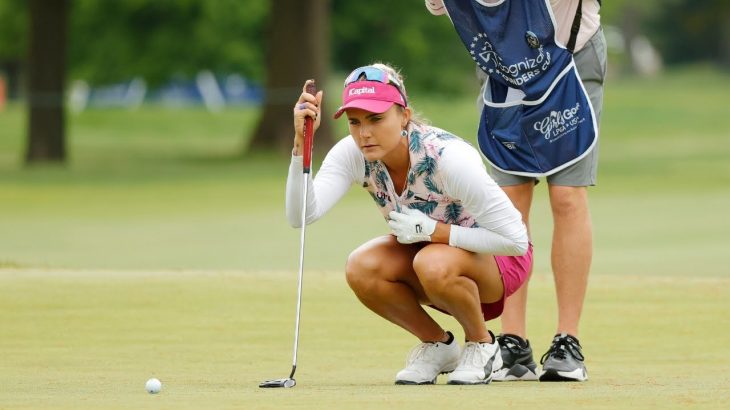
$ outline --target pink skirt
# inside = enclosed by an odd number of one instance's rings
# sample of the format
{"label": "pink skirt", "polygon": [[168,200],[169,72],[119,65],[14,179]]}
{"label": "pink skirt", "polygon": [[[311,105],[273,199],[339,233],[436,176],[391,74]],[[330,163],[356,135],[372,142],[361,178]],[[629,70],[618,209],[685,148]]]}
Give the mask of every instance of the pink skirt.
{"label": "pink skirt", "polygon": [[504,288],[504,292],[502,298],[497,302],[481,304],[482,313],[485,321],[492,320],[500,316],[504,307],[504,300],[518,290],[527,280],[533,264],[533,247],[530,242],[527,252],[523,255],[519,256],[493,256],[496,262],[500,271]]}
{"label": "pink skirt", "polygon": [[[504,307],[504,302],[506,298],[514,293],[527,281],[533,262],[533,247],[530,242],[527,252],[523,255],[519,256],[494,256],[496,263],[501,274],[504,290],[501,300],[490,303],[482,303],[481,308],[485,322],[494,319],[500,316]],[[429,306],[433,308],[449,315],[449,313],[432,305]]]}

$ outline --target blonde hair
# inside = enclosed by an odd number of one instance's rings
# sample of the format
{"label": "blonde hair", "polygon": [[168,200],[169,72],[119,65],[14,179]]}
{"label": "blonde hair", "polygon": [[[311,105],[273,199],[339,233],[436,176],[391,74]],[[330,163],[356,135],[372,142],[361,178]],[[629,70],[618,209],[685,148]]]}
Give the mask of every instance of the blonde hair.
{"label": "blonde hair", "polygon": [[[390,75],[398,82],[399,88],[406,100],[409,108],[411,109],[411,118],[408,124],[412,123],[416,125],[426,125],[430,122],[419,114],[411,105],[405,86],[404,78],[398,69],[388,64],[380,62],[375,62],[370,66],[386,71]],[[398,108],[402,111],[404,108],[396,104]]]}

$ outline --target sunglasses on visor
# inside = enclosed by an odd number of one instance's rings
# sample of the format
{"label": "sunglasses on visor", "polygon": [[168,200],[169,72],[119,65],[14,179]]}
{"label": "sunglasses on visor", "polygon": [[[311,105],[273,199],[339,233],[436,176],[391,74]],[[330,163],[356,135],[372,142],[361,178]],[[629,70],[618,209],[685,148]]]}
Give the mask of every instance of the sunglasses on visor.
{"label": "sunglasses on visor", "polygon": [[389,84],[395,86],[395,87],[406,102],[407,105],[407,99],[402,90],[402,85],[385,70],[371,66],[364,66],[356,69],[351,72],[346,79],[344,85],[345,87],[354,82],[362,80],[375,81],[385,84]]}

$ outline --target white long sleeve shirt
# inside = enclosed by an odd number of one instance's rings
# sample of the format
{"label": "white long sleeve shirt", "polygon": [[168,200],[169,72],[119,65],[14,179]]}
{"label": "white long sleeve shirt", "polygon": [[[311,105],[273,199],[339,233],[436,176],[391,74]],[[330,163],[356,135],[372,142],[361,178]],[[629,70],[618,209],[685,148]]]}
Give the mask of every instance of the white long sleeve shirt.
{"label": "white long sleeve shirt", "polygon": [[[503,191],[488,174],[478,152],[464,140],[456,139],[449,142],[442,151],[438,166],[445,196],[459,200],[464,210],[474,218],[477,227],[466,227],[451,223],[449,245],[478,253],[489,253],[497,255],[522,255],[528,250],[528,235],[520,214]],[[364,157],[351,136],[340,140],[330,151],[313,181],[310,174],[306,174],[310,179],[308,183],[306,223],[310,224],[325,215],[348,191],[353,184],[363,186],[367,179],[365,174],[366,164]],[[301,156],[292,156],[287,182],[286,195],[286,210],[289,223],[295,227],[301,226],[303,176]]]}
{"label": "white long sleeve shirt", "polygon": [[[557,39],[564,45],[568,43],[571,29],[578,5],[578,0],[550,0],[551,8],[556,21]],[[575,52],[581,50],[584,46],[598,30],[600,26],[600,16],[599,12],[600,6],[597,0],[587,0],[582,2],[582,11],[580,28],[576,39]]]}

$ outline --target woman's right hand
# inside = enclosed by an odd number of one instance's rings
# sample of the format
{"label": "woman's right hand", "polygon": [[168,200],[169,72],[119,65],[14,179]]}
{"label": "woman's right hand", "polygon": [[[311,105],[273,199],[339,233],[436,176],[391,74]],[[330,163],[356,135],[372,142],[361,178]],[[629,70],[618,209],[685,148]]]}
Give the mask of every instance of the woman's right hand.
{"label": "woman's right hand", "polygon": [[302,155],[302,149],[304,138],[304,129],[305,117],[310,116],[314,121],[314,131],[318,130],[321,120],[320,114],[323,92],[319,91],[314,95],[309,94],[306,90],[307,85],[314,80],[307,80],[303,86],[302,93],[293,109],[294,119],[294,130],[295,130],[293,155]]}

